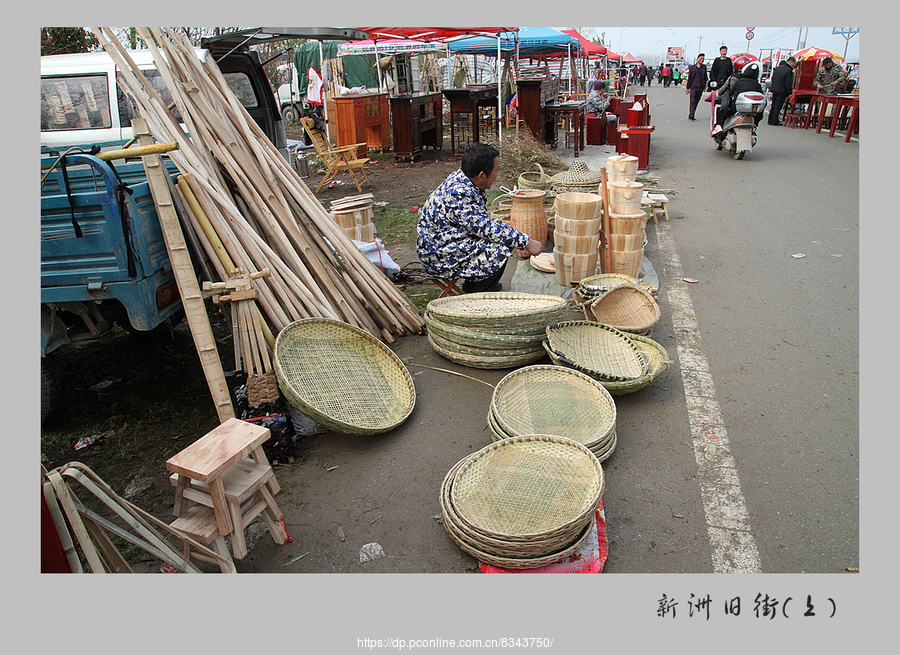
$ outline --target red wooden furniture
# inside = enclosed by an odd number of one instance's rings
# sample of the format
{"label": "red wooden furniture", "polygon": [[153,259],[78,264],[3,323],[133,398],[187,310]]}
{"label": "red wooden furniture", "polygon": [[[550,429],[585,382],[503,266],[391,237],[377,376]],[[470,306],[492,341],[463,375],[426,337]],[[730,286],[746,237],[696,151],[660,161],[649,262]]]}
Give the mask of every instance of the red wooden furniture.
{"label": "red wooden furniture", "polygon": [[450,104],[451,158],[461,159],[467,147],[472,144],[479,141],[482,112],[486,112],[493,117],[488,122],[496,125],[495,121],[500,119],[497,115],[497,103],[498,91],[495,85],[472,85],[462,88],[446,88],[441,91]]}
{"label": "red wooden furniture", "polygon": [[357,150],[358,157],[365,157],[369,148],[385,150],[390,149],[390,114],[387,93],[380,94],[359,94],[334,97],[336,132],[336,142],[339,147],[357,144],[362,144]]}
{"label": "red wooden furniture", "polygon": [[859,106],[859,94],[842,94],[837,96],[836,106],[833,113],[831,126],[829,132],[829,136],[833,138],[836,128],[846,129],[845,142],[849,142],[853,134],[858,132]]}
{"label": "red wooden furniture", "polygon": [[435,149],[441,149],[443,141],[443,128],[442,117],[443,97],[441,93],[405,94],[390,98],[390,102],[393,132],[393,146],[395,159],[417,160],[421,155],[423,147],[429,146]]}
{"label": "red wooden furniture", "polygon": [[574,147],[574,157],[579,157],[579,149],[584,151],[585,143],[585,136],[584,131],[586,103],[573,101],[556,104],[552,103],[547,104],[543,107],[544,123],[544,143],[555,145],[557,141],[557,120],[561,117],[567,118],[567,122],[574,131],[573,149]]}

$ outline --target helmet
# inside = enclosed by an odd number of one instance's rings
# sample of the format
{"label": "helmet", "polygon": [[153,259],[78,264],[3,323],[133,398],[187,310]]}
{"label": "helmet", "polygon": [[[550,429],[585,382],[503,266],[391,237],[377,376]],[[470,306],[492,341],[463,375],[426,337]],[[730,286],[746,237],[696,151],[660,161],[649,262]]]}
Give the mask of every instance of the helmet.
{"label": "helmet", "polygon": [[734,68],[736,70],[742,70],[746,65],[754,60],[750,56],[746,55],[740,55],[733,60]]}
{"label": "helmet", "polygon": [[760,71],[758,62],[753,61],[748,63],[742,67],[741,72],[742,76],[748,77],[752,77],[758,79]]}

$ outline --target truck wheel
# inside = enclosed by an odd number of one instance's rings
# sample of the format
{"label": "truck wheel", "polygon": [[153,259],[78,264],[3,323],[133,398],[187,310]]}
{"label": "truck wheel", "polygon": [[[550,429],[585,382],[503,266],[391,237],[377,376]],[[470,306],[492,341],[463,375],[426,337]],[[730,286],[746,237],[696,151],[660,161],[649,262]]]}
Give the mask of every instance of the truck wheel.
{"label": "truck wheel", "polygon": [[62,368],[56,358],[48,356],[41,356],[41,424],[52,418],[61,404],[63,394],[62,375]]}
{"label": "truck wheel", "polygon": [[298,113],[294,105],[288,105],[282,109],[282,117],[285,123],[295,123],[299,121]]}

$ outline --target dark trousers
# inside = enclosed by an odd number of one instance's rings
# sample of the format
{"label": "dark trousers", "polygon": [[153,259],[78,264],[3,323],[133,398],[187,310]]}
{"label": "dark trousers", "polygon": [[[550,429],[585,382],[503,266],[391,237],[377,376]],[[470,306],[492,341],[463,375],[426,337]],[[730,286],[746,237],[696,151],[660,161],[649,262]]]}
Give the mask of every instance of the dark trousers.
{"label": "dark trousers", "polygon": [[787,98],[787,95],[777,94],[773,94],[773,97],[768,120],[768,124],[780,124],[781,121],[780,116],[781,111]]}
{"label": "dark trousers", "polygon": [[509,260],[507,260],[499,269],[489,276],[485,278],[473,278],[465,279],[463,283],[462,288],[465,293],[473,293],[486,292],[493,288],[501,279],[504,273],[507,264]]}
{"label": "dark trousers", "polygon": [[694,118],[696,109],[701,99],[704,88],[701,86],[695,86],[690,89],[689,98],[689,117]]}

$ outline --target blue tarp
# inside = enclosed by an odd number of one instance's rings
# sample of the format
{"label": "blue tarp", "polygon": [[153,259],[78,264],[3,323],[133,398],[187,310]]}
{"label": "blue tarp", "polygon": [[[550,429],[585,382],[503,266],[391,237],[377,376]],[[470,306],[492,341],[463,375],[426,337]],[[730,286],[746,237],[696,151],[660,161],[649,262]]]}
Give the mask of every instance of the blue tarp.
{"label": "blue tarp", "polygon": [[[543,27],[526,27],[519,30],[519,54],[525,56],[565,52],[570,45],[573,52],[580,51],[581,45],[577,38],[551,28]],[[451,53],[460,54],[476,54],[490,56],[497,56],[497,40],[492,38],[478,37],[476,38],[466,38],[451,42],[449,46]],[[516,48],[514,39],[500,39],[500,49],[502,54],[514,53]]]}

